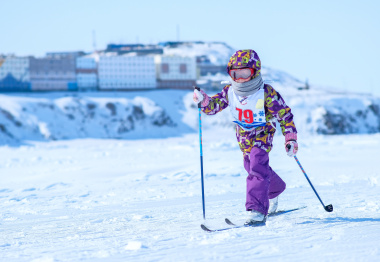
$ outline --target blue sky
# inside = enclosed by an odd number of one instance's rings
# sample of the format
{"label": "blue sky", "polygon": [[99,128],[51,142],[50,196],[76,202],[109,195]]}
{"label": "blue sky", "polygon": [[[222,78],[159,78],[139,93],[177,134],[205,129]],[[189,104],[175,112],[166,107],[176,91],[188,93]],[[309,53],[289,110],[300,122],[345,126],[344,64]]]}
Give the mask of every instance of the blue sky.
{"label": "blue sky", "polygon": [[247,1],[202,1],[198,0],[186,1],[118,1],[114,0],[102,1],[43,0],[29,1],[13,0],[0,2],[0,53],[13,53],[17,55],[31,55],[42,56],[45,52],[56,51],[93,50],[93,32],[95,32],[97,49],[103,49],[109,43],[152,43],[178,39],[177,28],[179,28],[179,40],[222,41],[237,49],[251,48],[258,52],[263,65],[286,71],[303,81],[308,79],[310,84],[328,86],[334,89],[380,94],[380,80],[378,76],[380,56],[380,1],[323,0],[319,1],[277,0],[259,1],[255,0]]}

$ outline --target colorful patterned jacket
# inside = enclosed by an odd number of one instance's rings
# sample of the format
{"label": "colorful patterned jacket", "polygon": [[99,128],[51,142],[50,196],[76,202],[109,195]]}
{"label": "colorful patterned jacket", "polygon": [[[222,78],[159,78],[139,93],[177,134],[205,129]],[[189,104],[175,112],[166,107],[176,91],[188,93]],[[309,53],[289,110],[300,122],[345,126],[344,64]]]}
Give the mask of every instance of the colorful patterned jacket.
{"label": "colorful patterned jacket", "polygon": [[[272,148],[272,144],[276,123],[273,123],[274,127],[272,125],[270,121],[274,118],[279,122],[284,136],[289,133],[297,133],[295,125],[293,121],[293,115],[290,108],[285,103],[285,102],[281,96],[272,86],[265,84],[264,88],[265,110],[265,114],[267,122],[265,126],[258,127],[252,131],[246,131],[236,124],[236,136],[240,147],[245,157],[250,155],[252,147],[260,148],[269,153]],[[209,104],[201,109],[206,115],[213,115],[228,107],[229,102],[228,97],[228,91],[231,85],[226,85],[221,92],[209,98]]]}

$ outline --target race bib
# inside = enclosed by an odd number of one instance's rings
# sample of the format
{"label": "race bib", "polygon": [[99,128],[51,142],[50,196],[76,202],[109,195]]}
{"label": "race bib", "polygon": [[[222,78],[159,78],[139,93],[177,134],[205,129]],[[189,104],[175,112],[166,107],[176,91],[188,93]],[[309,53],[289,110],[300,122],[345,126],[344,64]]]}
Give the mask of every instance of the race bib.
{"label": "race bib", "polygon": [[245,97],[240,97],[234,92],[232,87],[230,87],[228,92],[229,104],[230,110],[235,121],[240,127],[247,131],[250,131],[260,126],[265,126],[266,122],[264,104],[264,90],[262,89],[258,90],[255,94]]}

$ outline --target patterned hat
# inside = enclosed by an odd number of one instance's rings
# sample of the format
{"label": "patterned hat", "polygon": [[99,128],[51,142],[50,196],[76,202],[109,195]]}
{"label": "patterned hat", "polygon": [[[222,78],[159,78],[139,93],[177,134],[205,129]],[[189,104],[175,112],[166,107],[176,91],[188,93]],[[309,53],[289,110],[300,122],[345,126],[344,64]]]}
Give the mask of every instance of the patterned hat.
{"label": "patterned hat", "polygon": [[233,55],[231,57],[228,63],[227,68],[227,73],[229,74],[230,69],[245,68],[252,68],[255,70],[255,74],[253,78],[257,77],[260,74],[261,70],[261,63],[260,59],[258,55],[254,50],[250,49],[245,49],[247,50],[239,50]]}

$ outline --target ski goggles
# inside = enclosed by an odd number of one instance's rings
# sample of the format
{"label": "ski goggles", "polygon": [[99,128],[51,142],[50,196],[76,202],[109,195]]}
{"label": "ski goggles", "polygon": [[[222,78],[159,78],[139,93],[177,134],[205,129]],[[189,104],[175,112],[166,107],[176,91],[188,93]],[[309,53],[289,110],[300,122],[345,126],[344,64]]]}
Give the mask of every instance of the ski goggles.
{"label": "ski goggles", "polygon": [[243,68],[239,69],[231,69],[229,72],[230,75],[232,79],[236,80],[241,79],[246,79],[251,78],[254,74],[254,69],[250,68]]}

